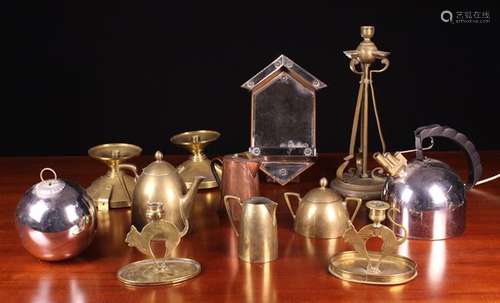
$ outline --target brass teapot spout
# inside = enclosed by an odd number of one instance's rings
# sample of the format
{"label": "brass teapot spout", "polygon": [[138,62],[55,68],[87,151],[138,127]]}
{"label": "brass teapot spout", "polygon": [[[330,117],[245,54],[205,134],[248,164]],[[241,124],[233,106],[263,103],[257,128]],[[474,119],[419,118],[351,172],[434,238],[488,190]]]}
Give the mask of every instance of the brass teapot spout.
{"label": "brass teapot spout", "polygon": [[188,218],[190,217],[191,210],[199,187],[201,183],[205,178],[206,177],[200,176],[195,176],[192,184],[189,189],[187,193],[182,197],[180,206],[182,210],[185,217]]}

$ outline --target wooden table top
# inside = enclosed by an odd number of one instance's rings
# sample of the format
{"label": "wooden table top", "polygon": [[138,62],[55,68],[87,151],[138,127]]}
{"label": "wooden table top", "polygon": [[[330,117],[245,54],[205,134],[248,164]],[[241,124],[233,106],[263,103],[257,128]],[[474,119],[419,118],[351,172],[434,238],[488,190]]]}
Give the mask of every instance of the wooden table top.
{"label": "wooden table top", "polygon": [[[175,253],[175,256],[193,258],[202,264],[202,273],[197,277],[177,285],[137,288],[124,286],[115,276],[120,267],[143,258],[139,252],[124,243],[124,237],[130,228],[130,209],[116,209],[98,216],[98,231],[90,247],[79,257],[63,262],[43,262],[29,255],[21,245],[14,224],[15,207],[24,191],[37,182],[40,168],[53,167],[61,178],[72,180],[87,187],[92,180],[105,173],[106,168],[100,163],[87,157],[0,158],[0,195],[1,199],[0,218],[0,298],[15,302],[222,302],[280,302],[397,301],[401,300],[424,301],[447,301],[500,302],[500,180],[480,186],[468,193],[467,228],[463,236],[443,241],[410,240],[400,248],[399,253],[411,257],[418,265],[418,278],[406,284],[397,286],[374,286],[343,282],[327,272],[328,260],[337,252],[351,248],[342,239],[330,240],[308,239],[293,232],[293,223],[282,196],[284,191],[295,191],[303,194],[317,186],[320,177],[333,178],[342,156],[329,154],[320,156],[318,162],[301,176],[301,182],[283,186],[261,182],[262,194],[278,202],[279,242],[279,260],[264,264],[248,264],[237,258],[237,240],[220,205],[218,190],[206,190],[199,193],[191,217],[192,231],[181,242]],[[500,171],[500,151],[481,152],[485,177]],[[463,177],[466,173],[466,165],[462,154],[450,152],[431,155],[446,161]],[[152,156],[144,156],[133,162],[142,167],[152,160]],[[180,163],[185,157],[165,157],[174,164]],[[367,222],[366,214],[359,216],[358,227]]]}

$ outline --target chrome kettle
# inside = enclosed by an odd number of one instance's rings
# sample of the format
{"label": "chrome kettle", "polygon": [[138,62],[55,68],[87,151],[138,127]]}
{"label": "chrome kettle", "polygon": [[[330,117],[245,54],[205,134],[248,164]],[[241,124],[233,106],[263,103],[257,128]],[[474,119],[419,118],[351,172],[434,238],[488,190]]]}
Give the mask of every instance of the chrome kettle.
{"label": "chrome kettle", "polygon": [[[482,173],[482,168],[479,155],[471,141],[464,135],[451,128],[438,125],[431,125],[418,128],[415,132],[416,159],[408,163],[405,157],[400,153],[373,154],[375,159],[387,172],[390,176],[386,182],[382,198],[390,203],[393,207],[400,210],[395,219],[396,223],[400,224],[408,230],[408,238],[434,240],[444,239],[460,235],[464,232],[465,226],[466,191],[476,184]],[[468,181],[464,184],[457,174],[444,162],[423,156],[422,147],[423,139],[430,138],[447,138],[461,146],[468,156],[469,172]],[[399,236],[404,233],[402,228],[395,226],[395,231]]]}
{"label": "chrome kettle", "polygon": [[[331,189],[327,187],[328,183],[326,178],[320,179],[320,187],[311,190],[302,198],[298,193],[288,192],[284,192],[284,197],[288,207],[294,219],[294,228],[296,232],[307,237],[316,238],[335,238],[342,237],[344,233],[349,226],[349,219],[353,221],[362,203],[361,198],[348,197],[344,200],[341,196]],[[350,219],[347,209],[346,203],[352,201],[358,203]],[[299,205],[295,213],[292,207],[289,196],[294,196],[299,200]]]}
{"label": "chrome kettle", "polygon": [[185,225],[181,215],[181,208],[186,218],[189,218],[192,206],[195,199],[198,188],[204,177],[200,176],[195,177],[189,191],[174,166],[163,160],[163,155],[159,150],[155,154],[155,161],[144,168],[141,175],[136,177],[137,183],[134,191],[132,207],[132,223],[136,228],[140,230],[148,223],[147,216],[148,202],[162,202],[165,213],[164,219],[175,224],[179,230],[183,230]]}

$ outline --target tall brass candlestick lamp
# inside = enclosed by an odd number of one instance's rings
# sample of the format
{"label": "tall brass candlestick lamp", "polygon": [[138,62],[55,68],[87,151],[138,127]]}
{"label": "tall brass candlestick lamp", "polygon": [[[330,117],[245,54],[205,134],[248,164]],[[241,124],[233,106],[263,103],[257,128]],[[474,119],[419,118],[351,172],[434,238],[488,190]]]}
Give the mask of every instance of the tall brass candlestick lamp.
{"label": "tall brass candlestick lamp", "polygon": [[[350,60],[350,67],[351,71],[361,76],[360,84],[358,92],[353,122],[348,156],[344,158],[344,161],[337,170],[336,179],[332,181],[331,187],[345,196],[352,196],[361,198],[365,200],[370,199],[380,199],[381,192],[386,178],[381,174],[380,169],[368,170],[368,137],[370,96],[371,96],[374,113],[383,152],[386,148],[377,108],[372,78],[372,73],[379,73],[385,71],[389,66],[389,61],[386,57],[391,53],[378,50],[376,46],[371,40],[376,29],[372,26],[361,26],[361,36],[363,40],[358,46],[356,50],[343,51]],[[373,63],[378,60],[382,63],[383,68],[377,70],[371,69]],[[348,168],[350,162],[355,158],[355,167]],[[358,131],[359,133],[359,144],[356,149]]]}

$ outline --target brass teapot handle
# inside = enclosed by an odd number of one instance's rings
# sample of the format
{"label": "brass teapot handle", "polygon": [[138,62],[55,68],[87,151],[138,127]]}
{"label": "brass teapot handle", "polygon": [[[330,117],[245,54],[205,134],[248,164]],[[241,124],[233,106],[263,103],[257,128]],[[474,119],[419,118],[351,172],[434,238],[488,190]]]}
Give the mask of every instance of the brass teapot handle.
{"label": "brass teapot handle", "polygon": [[227,214],[228,214],[229,219],[231,226],[237,237],[239,237],[239,233],[234,222],[234,218],[231,209],[230,200],[232,199],[237,201],[241,208],[243,207],[243,205],[240,198],[236,196],[229,195],[225,195],[227,196],[224,196],[224,202]]}
{"label": "brass teapot handle", "polygon": [[296,215],[291,205],[291,200],[290,202],[289,196],[294,196],[298,199],[299,203],[299,206],[302,201],[300,194],[292,192],[285,192],[284,194],[284,198],[288,207],[289,210],[294,220],[295,220],[296,216]]}
{"label": "brass teapot handle", "polygon": [[351,216],[350,221],[353,222],[362,204],[362,199],[354,197],[346,197],[345,199],[346,203],[346,207],[348,202],[356,202],[357,204],[355,209],[352,215]]}

